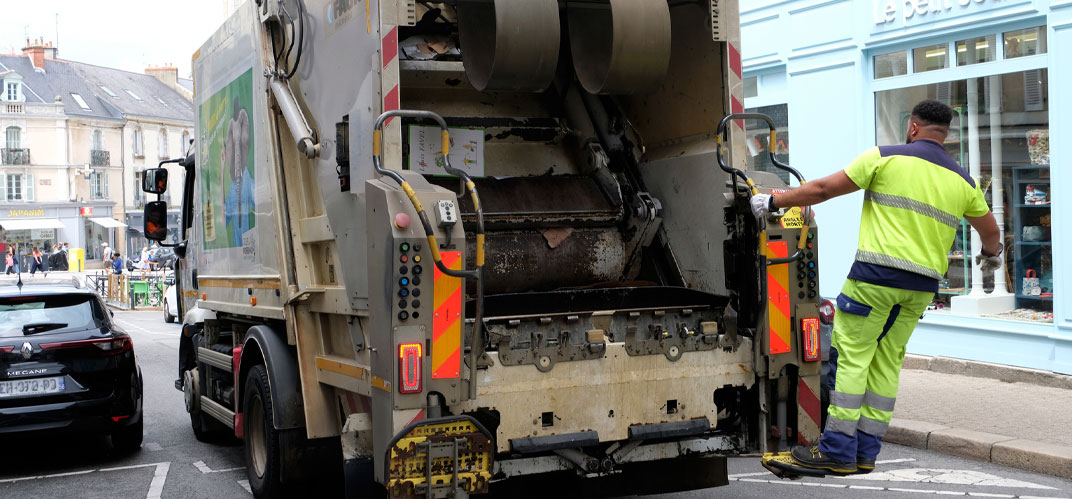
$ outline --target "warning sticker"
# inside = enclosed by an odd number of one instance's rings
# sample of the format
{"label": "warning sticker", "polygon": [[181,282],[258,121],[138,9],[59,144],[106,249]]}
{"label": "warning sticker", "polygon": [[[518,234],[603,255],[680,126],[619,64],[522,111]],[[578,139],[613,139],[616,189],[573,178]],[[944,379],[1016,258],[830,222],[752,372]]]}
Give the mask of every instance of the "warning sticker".
{"label": "warning sticker", "polygon": [[800,207],[792,207],[786,211],[785,215],[778,220],[782,228],[802,228],[804,225],[804,218]]}

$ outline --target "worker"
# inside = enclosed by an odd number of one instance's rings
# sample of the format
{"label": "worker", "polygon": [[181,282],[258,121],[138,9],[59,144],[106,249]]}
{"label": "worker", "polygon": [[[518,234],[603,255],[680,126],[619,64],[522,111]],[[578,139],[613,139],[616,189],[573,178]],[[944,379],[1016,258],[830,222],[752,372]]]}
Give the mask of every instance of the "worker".
{"label": "worker", "polygon": [[782,208],[813,205],[861,189],[865,190],[858,246],[854,261],[837,302],[831,353],[837,355],[834,389],[831,393],[827,424],[818,444],[810,447],[798,446],[790,452],[795,465],[840,474],[871,472],[893,413],[907,343],[920,317],[931,302],[948,267],[948,254],[962,216],[976,229],[983,243],[975,262],[987,276],[1002,266],[1000,232],[978,184],[951,158],[942,145],[949,131],[953,109],[939,101],[928,99],[915,105],[908,123],[906,144],[875,147],[864,152],[845,169],[785,193],[753,195],[751,209],[758,218]]}

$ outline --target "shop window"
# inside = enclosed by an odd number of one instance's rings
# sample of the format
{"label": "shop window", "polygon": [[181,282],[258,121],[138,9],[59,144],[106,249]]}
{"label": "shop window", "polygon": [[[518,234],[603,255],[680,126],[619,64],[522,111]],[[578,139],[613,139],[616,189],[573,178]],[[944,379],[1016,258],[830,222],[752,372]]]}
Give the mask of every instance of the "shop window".
{"label": "shop window", "polygon": [[985,36],[962,40],[956,42],[957,60],[957,65],[961,66],[994,61],[996,52],[996,39],[995,35],[987,35]]}
{"label": "shop window", "polygon": [[108,196],[108,177],[107,172],[94,171],[90,177],[90,195],[92,199],[106,199]]}
{"label": "shop window", "polygon": [[[746,160],[747,168],[751,170],[765,171],[777,174],[786,182],[790,181],[788,173],[775,167],[769,156],[769,129],[765,123],[754,120],[745,121],[746,131],[746,145],[749,153]],[[777,141],[774,146],[775,158],[784,163],[789,163],[788,104],[782,104],[745,109],[749,113],[761,113],[770,116],[775,123],[777,134]]]}
{"label": "shop window", "polygon": [[1041,26],[1017,31],[1007,32],[1003,34],[1004,42],[1004,58],[1008,59],[1033,55],[1042,54],[1047,52],[1046,41],[1046,26]]}
{"label": "shop window", "polygon": [[982,283],[972,283],[972,258],[980,249],[972,247],[969,225],[963,221],[949,254],[949,267],[935,300],[935,307],[949,307],[951,296],[965,294],[980,285],[985,293],[1000,287],[1015,297],[1015,311],[996,311],[991,315],[1013,319],[1052,322],[1054,273],[1051,237],[1051,199],[1049,145],[1048,75],[1046,68],[1027,71],[876,92],[876,140],[879,145],[903,143],[911,108],[926,97],[942,100],[954,108],[954,118],[945,145],[947,152],[975,178],[1004,229],[1005,267],[993,278],[985,278]]}
{"label": "shop window", "polygon": [[749,98],[758,96],[758,77],[754,76],[743,78],[743,98]]}
{"label": "shop window", "polygon": [[900,51],[891,53],[878,55],[874,56],[874,77],[878,79],[904,75],[908,73],[907,56],[907,51]]}
{"label": "shop window", "polygon": [[940,69],[944,69],[948,67],[948,44],[935,45],[917,48],[913,50],[913,69],[915,73],[930,71]]}

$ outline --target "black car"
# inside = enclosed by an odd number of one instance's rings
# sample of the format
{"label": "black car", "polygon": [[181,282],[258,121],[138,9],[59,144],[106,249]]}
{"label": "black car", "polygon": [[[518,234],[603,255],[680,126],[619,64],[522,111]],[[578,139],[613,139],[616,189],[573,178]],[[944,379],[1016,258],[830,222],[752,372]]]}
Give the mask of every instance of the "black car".
{"label": "black car", "polygon": [[95,432],[110,435],[114,447],[124,452],[140,448],[143,437],[142,399],[143,385],[131,338],[113,324],[110,312],[96,294],[79,287],[75,281],[61,282],[38,279],[21,287],[8,281],[0,282],[0,437],[17,433],[69,431],[82,433]]}

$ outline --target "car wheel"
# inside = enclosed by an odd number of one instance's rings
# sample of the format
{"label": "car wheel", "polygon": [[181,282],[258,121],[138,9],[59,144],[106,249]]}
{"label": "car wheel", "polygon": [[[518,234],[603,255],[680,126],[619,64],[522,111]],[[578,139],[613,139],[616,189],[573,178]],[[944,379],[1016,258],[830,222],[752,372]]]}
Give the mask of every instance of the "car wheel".
{"label": "car wheel", "polygon": [[260,498],[269,498],[286,497],[286,492],[280,480],[280,432],[273,427],[273,405],[267,372],[263,365],[258,365],[251,368],[246,379],[243,401],[243,425],[247,472],[250,487],[254,496]]}
{"label": "car wheel", "polygon": [[140,448],[143,441],[143,422],[144,416],[141,416],[136,423],[126,426],[111,434],[113,448],[121,452],[133,452]]}
{"label": "car wheel", "polygon": [[163,305],[164,321],[167,323],[172,323],[175,321],[176,317],[170,314],[168,303],[166,299],[163,301]]}

